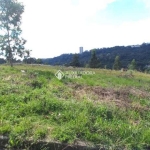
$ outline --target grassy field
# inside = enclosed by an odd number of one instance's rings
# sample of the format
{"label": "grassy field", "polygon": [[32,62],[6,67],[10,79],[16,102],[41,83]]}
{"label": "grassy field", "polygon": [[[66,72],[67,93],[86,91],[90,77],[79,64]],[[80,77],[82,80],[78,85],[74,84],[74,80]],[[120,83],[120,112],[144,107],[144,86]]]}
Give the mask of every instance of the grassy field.
{"label": "grassy field", "polygon": [[[71,68],[34,65],[18,65],[11,68],[8,66],[2,65],[0,68],[0,135],[5,135],[9,137],[9,146],[13,147],[16,146],[20,146],[24,140],[32,140],[36,142],[39,140],[55,141],[72,144],[79,143],[89,145],[94,145],[108,149],[112,149],[131,150],[129,149],[141,150],[150,147],[150,75],[134,71],[129,71],[125,72],[109,70],[74,68],[76,69]],[[63,72],[70,71],[92,71],[96,74],[88,75],[82,75],[82,78],[76,79],[63,78],[62,80],[58,80],[55,76],[55,74],[58,70],[62,70]]]}

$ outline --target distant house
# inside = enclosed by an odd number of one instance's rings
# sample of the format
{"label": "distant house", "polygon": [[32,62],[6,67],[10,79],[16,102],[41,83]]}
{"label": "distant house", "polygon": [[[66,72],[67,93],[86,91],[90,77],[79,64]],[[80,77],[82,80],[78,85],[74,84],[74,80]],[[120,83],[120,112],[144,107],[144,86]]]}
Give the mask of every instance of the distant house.
{"label": "distant house", "polygon": [[131,47],[140,47],[140,45],[131,45]]}

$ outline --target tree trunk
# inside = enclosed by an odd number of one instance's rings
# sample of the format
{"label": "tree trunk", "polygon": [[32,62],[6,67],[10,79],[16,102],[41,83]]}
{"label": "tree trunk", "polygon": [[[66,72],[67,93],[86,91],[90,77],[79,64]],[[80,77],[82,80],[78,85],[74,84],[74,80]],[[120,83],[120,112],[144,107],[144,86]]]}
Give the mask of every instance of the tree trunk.
{"label": "tree trunk", "polygon": [[13,67],[13,62],[11,58],[10,61],[10,66]]}
{"label": "tree trunk", "polygon": [[9,27],[7,23],[7,28],[8,36],[8,40],[9,52],[8,51],[9,55],[9,62],[11,67],[13,67],[13,58],[10,44],[10,38]]}

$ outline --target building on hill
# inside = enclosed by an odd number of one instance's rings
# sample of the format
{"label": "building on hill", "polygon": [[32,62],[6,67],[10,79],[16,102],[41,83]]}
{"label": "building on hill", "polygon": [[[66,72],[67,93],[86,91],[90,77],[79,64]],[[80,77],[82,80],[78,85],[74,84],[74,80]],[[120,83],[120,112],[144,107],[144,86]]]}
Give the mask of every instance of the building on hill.
{"label": "building on hill", "polygon": [[79,53],[82,54],[83,52],[83,47],[79,47]]}

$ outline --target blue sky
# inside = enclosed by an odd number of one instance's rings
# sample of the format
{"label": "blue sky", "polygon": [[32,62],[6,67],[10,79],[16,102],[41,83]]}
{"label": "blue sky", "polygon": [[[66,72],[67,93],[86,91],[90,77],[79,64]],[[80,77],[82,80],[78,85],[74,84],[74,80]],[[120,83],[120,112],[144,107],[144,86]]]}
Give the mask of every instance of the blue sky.
{"label": "blue sky", "polygon": [[22,22],[22,28],[23,32],[22,36],[27,39],[27,43],[26,47],[32,50],[32,56],[38,58],[48,58],[52,57],[57,56],[64,53],[75,53],[79,52],[79,47],[83,46],[85,50],[89,50],[95,48],[110,47],[118,45],[131,45],[140,44],[144,42],[150,42],[150,0],[40,0],[36,1],[30,0],[26,0],[23,2],[25,6],[25,11],[23,15]]}
{"label": "blue sky", "polygon": [[[106,19],[107,18],[113,22],[118,22],[120,23],[124,21],[138,21],[138,20],[146,18],[150,16],[150,12],[148,8],[146,8],[146,6],[142,1],[134,0],[118,0],[113,3],[107,6],[107,7],[104,11],[104,15],[106,15]],[[99,12],[99,16],[101,13],[102,12]]]}

